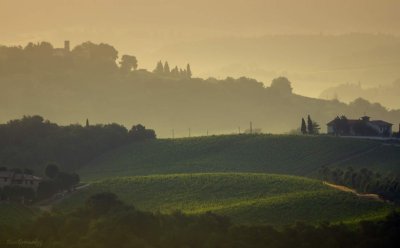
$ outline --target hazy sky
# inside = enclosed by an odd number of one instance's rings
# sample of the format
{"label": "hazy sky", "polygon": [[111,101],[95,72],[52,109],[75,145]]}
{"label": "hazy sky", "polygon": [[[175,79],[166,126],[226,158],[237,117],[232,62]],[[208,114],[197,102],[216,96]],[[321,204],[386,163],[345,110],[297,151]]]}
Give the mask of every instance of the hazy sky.
{"label": "hazy sky", "polygon": [[34,40],[49,39],[59,42],[67,38],[78,41],[89,40],[101,40],[118,41],[126,47],[128,43],[147,44],[150,39],[152,44],[160,44],[177,41],[227,35],[257,35],[283,33],[317,33],[378,32],[400,34],[400,1],[396,0],[200,0],[85,0],[0,0],[0,11],[1,43],[16,43]]}
{"label": "hazy sky", "polygon": [[[67,38],[73,46],[88,40],[95,42],[105,42],[114,45],[122,53],[128,53],[138,56],[140,67],[152,69],[157,59],[167,59],[156,53],[166,46],[184,42],[191,42],[224,37],[245,37],[262,36],[268,34],[341,34],[353,32],[364,33],[382,33],[400,35],[400,0],[195,0],[48,0],[0,0],[0,44],[9,45],[24,45],[30,41],[48,40],[57,47],[61,47]],[[185,59],[184,53],[179,61],[170,61],[174,63],[182,63],[187,61],[195,64],[194,73],[203,76],[209,72],[196,63],[196,58]],[[317,95],[320,89],[312,94]]]}

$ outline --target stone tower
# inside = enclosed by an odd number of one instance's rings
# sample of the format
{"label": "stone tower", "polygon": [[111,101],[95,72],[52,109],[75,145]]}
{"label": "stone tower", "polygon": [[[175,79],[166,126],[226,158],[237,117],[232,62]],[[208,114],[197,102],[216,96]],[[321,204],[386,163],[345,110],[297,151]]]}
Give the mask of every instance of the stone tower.
{"label": "stone tower", "polygon": [[64,48],[65,52],[70,52],[70,41],[69,40],[65,40],[64,43]]}

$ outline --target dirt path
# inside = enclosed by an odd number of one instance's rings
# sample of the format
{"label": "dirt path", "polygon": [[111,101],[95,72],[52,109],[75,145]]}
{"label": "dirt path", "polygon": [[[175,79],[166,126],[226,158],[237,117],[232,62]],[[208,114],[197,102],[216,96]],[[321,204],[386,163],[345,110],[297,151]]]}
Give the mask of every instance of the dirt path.
{"label": "dirt path", "polygon": [[64,194],[57,198],[53,196],[52,198],[46,199],[34,205],[37,207],[41,210],[47,212],[51,212],[53,208],[53,205],[58,203],[74,194],[79,191],[91,185],[89,184],[83,184],[83,185],[76,187],[74,191],[67,193],[69,192],[65,192]]}
{"label": "dirt path", "polygon": [[349,188],[345,186],[333,184],[325,181],[324,180],[323,184],[335,189],[345,192],[347,192],[352,193],[361,198],[365,198],[374,200],[378,201],[385,202],[379,195],[375,194],[358,193],[356,190]]}

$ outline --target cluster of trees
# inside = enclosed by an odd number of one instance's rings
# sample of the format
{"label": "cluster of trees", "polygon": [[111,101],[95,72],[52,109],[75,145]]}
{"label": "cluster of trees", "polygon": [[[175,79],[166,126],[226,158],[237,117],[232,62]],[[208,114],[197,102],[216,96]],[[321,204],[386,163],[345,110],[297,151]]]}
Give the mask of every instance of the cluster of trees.
{"label": "cluster of trees", "polygon": [[28,166],[36,171],[44,171],[45,167],[49,161],[56,161],[62,171],[70,172],[78,170],[81,166],[88,162],[97,156],[109,150],[130,142],[141,141],[157,138],[154,130],[147,129],[142,125],[134,125],[129,131],[123,126],[118,124],[96,125],[91,125],[87,122],[85,126],[78,125],[60,126],[43,119],[41,116],[25,116],[21,119],[13,120],[5,124],[0,124],[0,166],[7,166],[13,168],[22,168]]}
{"label": "cluster of trees", "polygon": [[[104,43],[96,44],[89,41],[75,46],[71,51],[69,47],[59,48],[54,48],[52,44],[48,42],[28,43],[25,47],[19,46],[10,47],[0,46],[0,75],[20,74],[36,72],[51,71],[63,72],[76,71],[91,73],[95,72],[101,74],[120,71],[126,73],[137,70],[138,66],[138,60],[134,55],[123,54],[118,62],[118,52],[113,46]],[[191,69],[188,63],[186,69],[181,69],[177,67],[170,68],[167,61],[164,64],[160,61],[154,71],[155,74],[177,77],[191,78],[192,74]]]}
{"label": "cluster of trees", "polygon": [[374,172],[365,168],[358,170],[354,170],[351,166],[346,169],[336,168],[332,169],[328,167],[322,167],[319,171],[319,175],[323,180],[352,188],[361,193],[372,193],[377,194],[383,198],[392,201],[396,202],[400,202],[400,174],[391,173],[383,175],[378,172]]}
{"label": "cluster of trees", "polygon": [[46,178],[40,182],[37,192],[37,199],[45,199],[54,195],[59,192],[68,191],[72,191],[76,185],[80,182],[80,176],[76,173],[70,173],[61,171],[56,164],[47,164],[45,171]]}
{"label": "cluster of trees", "polygon": [[187,64],[186,69],[183,69],[179,68],[176,66],[173,68],[171,70],[167,60],[163,65],[162,61],[159,61],[156,66],[156,68],[152,71],[155,73],[159,75],[171,76],[174,77],[186,78],[190,78],[192,77],[192,73],[191,69],[190,64]]}
{"label": "cluster of trees", "polygon": [[307,125],[304,118],[302,118],[300,131],[301,131],[302,134],[305,134],[318,135],[320,131],[320,127],[319,124],[311,119],[310,115],[308,115],[307,120]]}
{"label": "cluster of trees", "polygon": [[122,202],[113,193],[100,193],[89,198],[84,207],[66,214],[58,213],[44,214],[32,223],[28,223],[17,229],[0,227],[0,242],[4,243],[8,240],[37,240],[44,247],[97,247],[101,248],[118,247],[146,247],[151,248],[190,247],[194,248],[217,247],[245,248],[249,247],[277,247],[281,248],[304,247],[312,248],[317,247],[335,248],[344,247],[396,247],[400,242],[400,215],[395,212],[389,215],[383,220],[375,222],[367,221],[351,227],[341,224],[322,223],[316,226],[300,223],[279,229],[269,226],[261,225],[255,226],[249,225],[243,226],[233,224],[228,218],[211,213],[196,215],[187,215],[177,212],[167,215],[140,211]]}
{"label": "cluster of trees", "polygon": [[[102,43],[98,44],[90,42],[86,42],[76,46],[70,52],[69,47],[61,48],[54,48],[52,44],[48,42],[40,42],[38,43],[29,43],[24,47],[18,46],[12,47],[0,46],[0,74],[4,75],[32,73],[36,72],[51,71],[63,72],[74,71],[87,72],[108,73],[119,69],[116,61],[118,57],[118,51],[110,45]],[[122,70],[126,70],[126,64],[131,62],[128,54],[127,57],[122,56],[121,65]]]}

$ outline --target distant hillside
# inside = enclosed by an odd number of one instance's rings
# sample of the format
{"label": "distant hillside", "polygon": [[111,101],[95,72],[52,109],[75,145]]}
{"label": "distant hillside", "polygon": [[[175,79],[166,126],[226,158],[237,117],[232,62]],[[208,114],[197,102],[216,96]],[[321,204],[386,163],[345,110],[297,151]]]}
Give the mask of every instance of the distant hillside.
{"label": "distant hillside", "polygon": [[79,172],[83,180],[103,179],[118,176],[128,176],[158,174],[180,173],[217,172],[254,172],[275,173],[308,176],[314,176],[322,166],[336,166],[360,168],[365,167],[384,172],[391,171],[400,172],[400,147],[384,146],[379,142],[363,140],[346,139],[331,137],[318,137],[278,135],[231,135],[229,136],[216,136],[197,138],[190,138],[170,140],[159,140],[143,143],[133,143],[104,154],[82,168]]}
{"label": "distant hillside", "polygon": [[26,206],[20,205],[21,204],[11,203],[1,202],[0,205],[0,229],[5,226],[19,227],[17,226],[22,225],[32,222],[31,221],[40,214],[40,210]]}
{"label": "distant hillside", "polygon": [[163,213],[168,213],[178,210],[191,214],[199,214],[209,211],[228,216],[237,223],[256,224],[269,224],[280,225],[289,224],[299,221],[315,223],[326,220],[334,222],[345,221],[351,222],[356,220],[379,217],[389,210],[388,206],[381,202],[358,198],[350,193],[346,193],[334,190],[322,184],[322,182],[298,177],[258,174],[234,173],[217,173],[213,174],[191,174],[120,177],[94,182],[86,189],[71,196],[58,205],[59,209],[67,210],[81,205],[87,197],[96,192],[109,191],[118,194],[124,202],[130,203],[142,210],[159,211]]}
{"label": "distant hillside", "polygon": [[329,88],[325,90],[321,93],[320,97],[324,99],[339,99],[344,102],[351,102],[357,98],[361,97],[370,101],[375,102],[379,102],[382,104],[391,108],[398,109],[400,106],[400,98],[398,97],[398,93],[400,90],[400,78],[389,85],[381,85],[378,87],[364,87],[360,84],[343,84],[333,87]]}
{"label": "distant hillside", "polygon": [[[245,37],[241,36],[210,39],[194,42],[187,42],[166,46],[154,52],[153,58],[166,58],[179,62],[191,61],[198,70],[200,76],[206,77],[210,75],[221,78],[229,76],[235,77],[246,76],[255,78],[268,84],[273,78],[283,75],[291,79],[294,84],[295,92],[309,96],[317,96],[326,88],[345,83],[356,83],[361,82],[364,86],[375,87],[387,85],[400,78],[400,73],[397,69],[400,65],[400,37],[382,34],[369,34],[353,33],[344,35],[316,34],[261,35],[257,37]],[[396,101],[394,96],[388,96],[392,101]],[[390,108],[400,108],[398,104]],[[372,102],[374,99],[368,98]]]}
{"label": "distant hillside", "polygon": [[253,121],[253,127],[269,133],[284,133],[299,127],[301,118],[310,114],[314,120],[320,123],[324,132],[326,123],[338,115],[346,114],[351,119],[367,114],[373,118],[386,120],[397,125],[400,121],[400,110],[389,111],[379,104],[372,104],[362,99],[358,99],[348,105],[334,100],[321,100],[293,94],[290,86],[285,78],[278,78],[269,88],[257,80],[246,78],[228,78],[224,80],[191,78],[186,65],[179,65],[185,69],[163,63],[153,72],[133,69],[137,66],[132,56],[119,56],[126,61],[119,66],[118,51],[108,44],[94,44],[89,42],[77,46],[71,50],[53,48],[50,43],[30,44],[25,47],[0,47],[0,121],[4,122],[21,116],[38,114],[61,124],[84,123],[87,118],[93,123],[107,123],[111,121],[122,124],[128,127],[135,123],[141,123],[154,129],[160,137],[171,137],[174,129],[175,137],[187,137],[191,129],[191,135],[220,134],[237,133],[240,126],[242,131],[248,128],[249,122]]}

